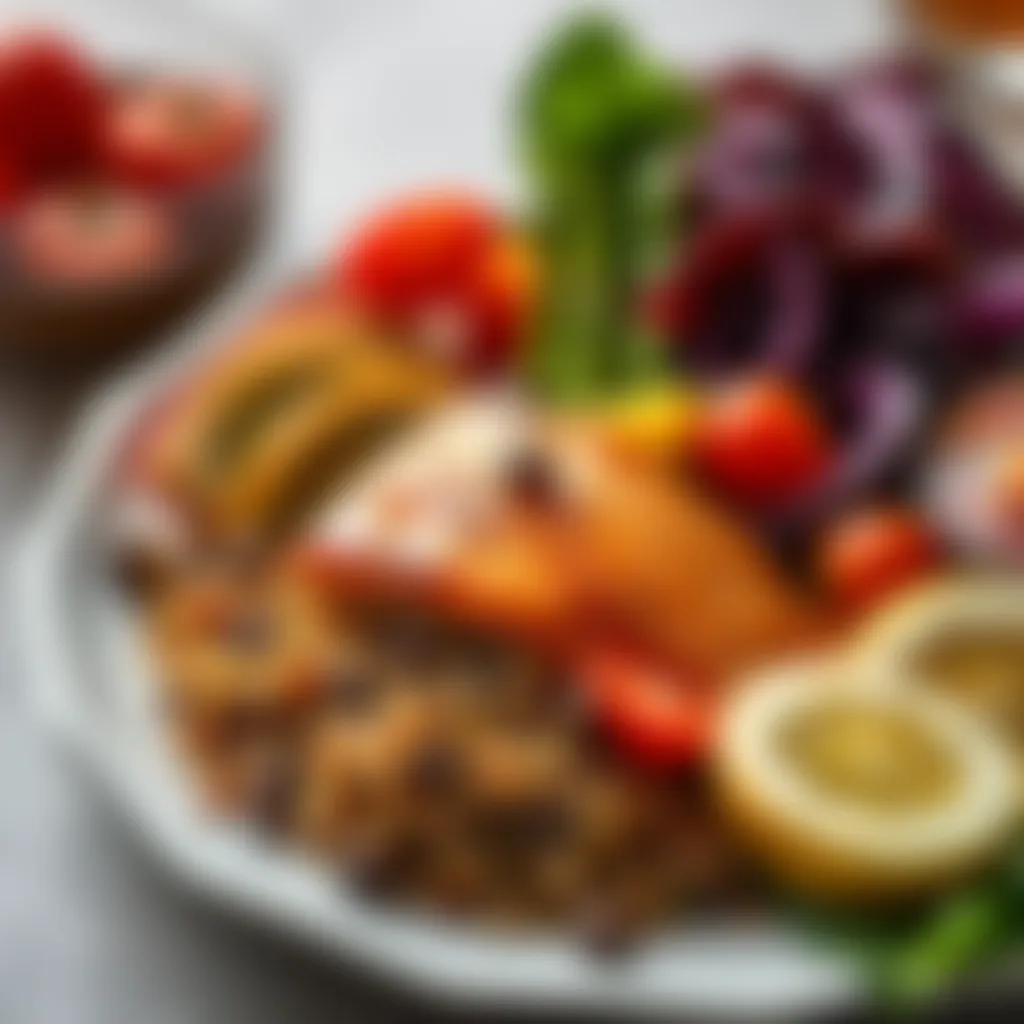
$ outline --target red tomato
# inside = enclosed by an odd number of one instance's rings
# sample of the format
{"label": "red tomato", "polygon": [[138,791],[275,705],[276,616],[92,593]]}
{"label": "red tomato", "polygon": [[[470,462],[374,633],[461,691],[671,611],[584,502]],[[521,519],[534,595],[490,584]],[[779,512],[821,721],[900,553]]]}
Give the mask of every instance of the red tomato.
{"label": "red tomato", "polygon": [[581,682],[597,720],[625,755],[643,767],[664,770],[679,768],[695,762],[705,754],[711,741],[714,715],[713,701],[708,692],[667,665],[627,648],[605,646],[586,652],[580,662]]}
{"label": "red tomato", "polygon": [[173,244],[171,221],[158,205],[144,197],[116,192],[68,190],[40,194],[17,211],[13,225],[13,245],[19,264],[33,277],[53,283],[90,283],[140,277],[164,265]]}
{"label": "red tomato", "polygon": [[13,36],[0,45],[0,150],[20,177],[32,183],[89,172],[101,157],[103,121],[106,102],[104,89],[99,74],[76,46],[59,36],[39,31]]}
{"label": "red tomato", "polygon": [[162,76],[142,80],[118,91],[107,127],[106,150],[113,174],[122,182],[139,187],[174,188],[192,186],[211,179],[252,151],[262,125],[261,107],[250,91],[238,83],[202,81]]}
{"label": "red tomato", "polygon": [[413,342],[468,370],[490,370],[502,364],[526,323],[535,290],[535,275],[531,255],[523,243],[504,232],[500,218],[490,206],[471,196],[455,192],[435,192],[416,195],[391,206],[371,220],[336,257],[334,277],[338,293],[368,314],[400,329]]}
{"label": "red tomato", "polygon": [[927,575],[938,566],[939,552],[935,537],[924,519],[912,510],[896,507],[879,507],[854,511],[833,525],[823,537],[819,554],[819,570],[823,583],[830,595],[847,608],[862,610]]}
{"label": "red tomato", "polygon": [[695,459],[709,479],[731,497],[747,505],[764,510],[780,507],[795,499],[819,481],[831,461],[831,441],[815,411],[799,389],[780,380],[765,378],[755,378],[729,386],[708,398],[698,418],[695,442]]}
{"label": "red tomato", "polygon": [[339,254],[335,268],[340,291],[384,316],[403,316],[415,311],[424,302],[442,294],[457,295],[500,230],[492,208],[475,198],[454,191],[419,194],[393,204],[370,220]]}

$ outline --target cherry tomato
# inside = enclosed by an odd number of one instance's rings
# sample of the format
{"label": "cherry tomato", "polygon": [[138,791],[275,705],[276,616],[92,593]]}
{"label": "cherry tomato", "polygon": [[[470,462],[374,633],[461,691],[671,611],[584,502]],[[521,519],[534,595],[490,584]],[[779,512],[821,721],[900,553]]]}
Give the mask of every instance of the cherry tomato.
{"label": "cherry tomato", "polygon": [[699,466],[712,482],[735,500],[762,510],[777,508],[797,498],[820,480],[831,460],[832,446],[831,441],[815,410],[797,387],[773,378],[753,378],[731,385],[710,396],[705,403],[696,428],[695,457]]}
{"label": "cherry tomato", "polygon": [[468,195],[446,191],[419,194],[397,202],[372,218],[337,257],[336,274],[340,290],[382,314],[403,315],[440,293],[458,291],[498,234],[498,222],[492,210],[482,202]]}
{"label": "cherry tomato", "polygon": [[13,243],[16,256],[22,268],[33,277],[53,283],[90,283],[140,277],[165,264],[173,244],[173,235],[170,219],[159,206],[145,197],[105,190],[65,190],[39,194],[17,211],[13,224]]}
{"label": "cherry tomato", "polygon": [[101,156],[103,121],[106,103],[105,92],[99,75],[85,56],[75,45],[57,35],[38,31],[12,36],[0,45],[0,143],[4,156],[19,177],[31,183],[46,182],[58,177],[80,174],[92,170]]}
{"label": "cherry tomato", "polygon": [[258,100],[242,85],[232,82],[217,82],[162,76],[149,78],[126,85],[117,92],[107,127],[107,158],[115,177],[127,185],[170,189],[198,185],[219,174],[252,151],[263,122]]}
{"label": "cherry tomato", "polygon": [[580,661],[580,681],[595,717],[624,755],[643,767],[659,770],[677,769],[698,761],[707,750],[712,738],[714,703],[707,690],[670,667],[628,647],[600,646],[584,653]]}
{"label": "cherry tomato", "polygon": [[337,254],[334,277],[340,295],[373,317],[401,330],[410,341],[463,368],[476,371],[493,369],[503,363],[523,329],[537,285],[532,254],[522,241],[506,233],[496,212],[476,198],[456,192],[432,192],[405,199],[378,214]]}
{"label": "cherry tomato", "polygon": [[934,534],[921,516],[912,510],[899,507],[875,507],[852,512],[831,527],[822,540],[819,555],[819,572],[826,590],[840,604],[855,611],[865,609],[897,591],[925,577],[937,567],[940,559],[938,546]]}

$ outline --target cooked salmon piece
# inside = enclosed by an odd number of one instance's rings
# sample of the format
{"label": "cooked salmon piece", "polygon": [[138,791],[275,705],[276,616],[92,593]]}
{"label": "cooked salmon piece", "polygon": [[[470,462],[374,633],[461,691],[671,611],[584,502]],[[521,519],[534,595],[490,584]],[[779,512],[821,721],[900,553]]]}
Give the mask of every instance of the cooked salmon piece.
{"label": "cooked salmon piece", "polygon": [[806,641],[816,630],[812,607],[753,537],[690,485],[616,459],[584,432],[539,420],[521,406],[495,400],[471,403],[443,415],[367,471],[307,536],[300,561],[339,600],[385,599],[426,605],[445,615],[555,646],[572,647],[588,630],[622,632],[673,662],[717,677]]}

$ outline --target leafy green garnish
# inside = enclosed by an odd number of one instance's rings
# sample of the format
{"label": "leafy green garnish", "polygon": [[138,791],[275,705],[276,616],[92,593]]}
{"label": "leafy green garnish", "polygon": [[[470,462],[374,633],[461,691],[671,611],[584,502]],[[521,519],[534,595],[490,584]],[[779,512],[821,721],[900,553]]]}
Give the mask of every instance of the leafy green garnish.
{"label": "leafy green garnish", "polygon": [[918,1001],[938,993],[962,976],[1017,948],[1024,948],[1024,847],[1009,862],[970,887],[953,892],[933,906],[921,924],[890,951],[877,976],[882,994],[898,1004]]}
{"label": "leafy green garnish", "polygon": [[518,141],[534,187],[544,264],[544,301],[537,334],[531,350],[530,378],[549,400],[572,401],[600,397],[659,370],[654,347],[639,326],[636,307],[639,286],[672,234],[673,163],[680,144],[693,135],[700,120],[694,95],[673,74],[647,56],[613,18],[591,13],[572,22],[554,37],[528,73],[520,99]]}
{"label": "leafy green garnish", "polygon": [[864,965],[882,1002],[895,1009],[915,1007],[945,990],[975,970],[1024,948],[1024,845],[1019,844],[1013,856],[983,878],[967,886],[958,888],[911,913],[894,914],[866,911],[862,913],[827,913],[805,910],[802,916],[819,934],[855,955]]}

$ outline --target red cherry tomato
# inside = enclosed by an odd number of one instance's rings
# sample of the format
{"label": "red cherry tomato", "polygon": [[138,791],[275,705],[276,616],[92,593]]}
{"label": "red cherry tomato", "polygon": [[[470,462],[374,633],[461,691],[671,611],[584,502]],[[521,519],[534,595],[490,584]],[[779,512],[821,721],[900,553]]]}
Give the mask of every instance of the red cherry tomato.
{"label": "red cherry tomato", "polygon": [[106,102],[104,89],[99,75],[85,55],[73,44],[59,36],[38,31],[11,37],[0,45],[0,150],[20,178],[32,183],[49,181],[59,177],[82,174],[93,169],[101,156],[103,123]]}
{"label": "red cherry tomato", "polygon": [[709,397],[698,419],[695,441],[695,458],[707,477],[733,499],[762,510],[777,508],[795,499],[819,481],[831,460],[832,443],[816,412],[799,389],[783,381],[770,378],[755,378],[734,384]]}
{"label": "red cherry tomato", "polygon": [[595,717],[622,753],[642,767],[660,770],[676,769],[696,762],[706,753],[712,738],[715,703],[709,692],[694,680],[688,680],[672,667],[625,647],[602,646],[585,652],[580,661],[580,680]]}
{"label": "red cherry tomato", "polygon": [[339,253],[336,266],[336,278],[340,291],[382,315],[400,317],[415,311],[422,303],[442,294],[457,294],[498,234],[499,226],[492,208],[473,197],[455,192],[422,193],[395,203],[371,219]]}
{"label": "red cherry tomato", "polygon": [[436,192],[417,195],[397,203],[376,216],[337,254],[334,276],[339,295],[373,317],[400,329],[412,342],[469,371],[487,371],[502,365],[523,329],[535,291],[535,274],[528,248],[503,230],[500,218],[490,206],[473,197],[457,192]]}
{"label": "red cherry tomato", "polygon": [[173,234],[170,219],[156,203],[142,196],[99,190],[68,190],[40,194],[17,211],[13,225],[13,246],[19,265],[32,277],[52,283],[73,284],[94,283],[141,277],[163,266],[173,245]]}
{"label": "red cherry tomato", "polygon": [[160,76],[127,85],[117,92],[107,127],[107,158],[116,179],[128,185],[171,189],[202,184],[244,158],[254,148],[262,125],[262,113],[256,97],[242,85],[232,82],[215,82]]}
{"label": "red cherry tomato", "polygon": [[940,559],[936,538],[923,518],[912,510],[896,507],[880,507],[854,511],[833,525],[825,534],[819,550],[819,571],[826,590],[840,604],[850,609],[863,610],[895,592],[925,577],[937,567]]}

